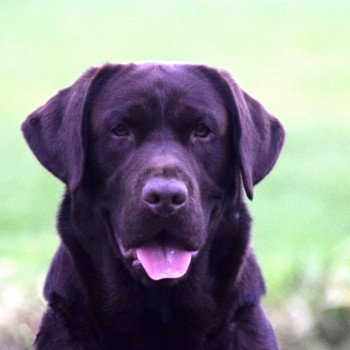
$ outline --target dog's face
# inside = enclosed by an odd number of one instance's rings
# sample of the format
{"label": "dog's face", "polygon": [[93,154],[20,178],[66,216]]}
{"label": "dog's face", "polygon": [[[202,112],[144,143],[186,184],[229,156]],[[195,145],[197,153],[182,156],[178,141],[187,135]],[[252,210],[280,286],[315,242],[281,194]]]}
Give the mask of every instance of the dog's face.
{"label": "dog's face", "polygon": [[61,92],[30,116],[23,127],[28,143],[41,162],[55,175],[66,183],[73,199],[77,191],[88,192],[93,201],[103,207],[107,215],[115,246],[126,266],[134,277],[145,282],[163,280],[176,281],[185,277],[193,261],[205,245],[224,204],[232,201],[240,190],[240,175],[249,198],[251,198],[253,185],[259,181],[269,172],[276,160],[283,142],[283,130],[278,121],[267,113],[258,103],[243,92],[227,74],[205,66],[144,64],[140,65],[108,65],[99,69],[90,70],[71,87]]}
{"label": "dog's face", "polygon": [[145,270],[148,277],[154,280],[179,278],[185,275],[191,261],[206,242],[209,226],[217,209],[225,198],[225,191],[231,193],[232,182],[230,169],[233,159],[230,142],[229,120],[221,97],[206,80],[181,67],[147,65],[120,72],[106,84],[101,86],[92,103],[89,126],[90,132],[89,138],[88,171],[93,172],[98,181],[96,193],[103,197],[109,212],[112,229],[123,258],[131,272],[142,277]]}

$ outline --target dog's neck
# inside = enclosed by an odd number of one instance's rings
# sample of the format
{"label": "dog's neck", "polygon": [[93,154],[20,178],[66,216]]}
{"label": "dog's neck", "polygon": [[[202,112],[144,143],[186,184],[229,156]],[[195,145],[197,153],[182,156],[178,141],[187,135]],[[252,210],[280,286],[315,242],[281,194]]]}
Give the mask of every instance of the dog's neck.
{"label": "dog's neck", "polygon": [[149,315],[154,314],[155,317],[159,317],[162,323],[171,323],[175,316],[175,307],[173,297],[173,292],[171,288],[146,288],[140,285],[139,286],[143,301],[143,304],[145,308],[145,312]]}

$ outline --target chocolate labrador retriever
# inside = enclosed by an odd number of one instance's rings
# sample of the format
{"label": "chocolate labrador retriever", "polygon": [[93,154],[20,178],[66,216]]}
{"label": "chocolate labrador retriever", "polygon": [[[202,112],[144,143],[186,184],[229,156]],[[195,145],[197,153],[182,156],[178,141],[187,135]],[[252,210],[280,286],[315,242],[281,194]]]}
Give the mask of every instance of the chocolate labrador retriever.
{"label": "chocolate labrador retriever", "polygon": [[170,350],[277,349],[274,333],[260,305],[260,300],[264,292],[264,282],[250,246],[250,232],[251,220],[243,200],[244,191],[250,200],[253,196],[253,187],[269,173],[278,157],[285,137],[281,124],[256,101],[240,89],[227,72],[201,65],[147,63],[118,65],[110,64],[88,70],[71,86],[61,91],[29,116],[22,127],[27,142],[42,165],[66,184],[66,190],[58,215],[58,230],[61,242],[50,267],[44,291],[48,304],[35,344],[37,350],[152,350],[163,349]]}

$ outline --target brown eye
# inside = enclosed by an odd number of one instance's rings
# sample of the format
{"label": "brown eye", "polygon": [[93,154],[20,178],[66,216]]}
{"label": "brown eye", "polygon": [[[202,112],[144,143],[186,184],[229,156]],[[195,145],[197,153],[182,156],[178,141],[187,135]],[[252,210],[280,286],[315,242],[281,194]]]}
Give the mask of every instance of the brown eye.
{"label": "brown eye", "polygon": [[129,135],[129,128],[126,124],[122,123],[116,126],[116,127],[112,129],[112,132],[117,136],[125,136]]}
{"label": "brown eye", "polygon": [[210,131],[210,129],[206,126],[203,124],[199,124],[195,127],[193,135],[197,137],[205,138],[209,135]]}

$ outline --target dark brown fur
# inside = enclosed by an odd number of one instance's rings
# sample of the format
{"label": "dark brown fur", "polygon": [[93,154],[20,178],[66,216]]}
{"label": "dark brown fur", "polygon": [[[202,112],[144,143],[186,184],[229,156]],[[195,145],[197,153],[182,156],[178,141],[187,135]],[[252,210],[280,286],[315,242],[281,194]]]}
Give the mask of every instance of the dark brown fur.
{"label": "dark brown fur", "polygon": [[[259,103],[243,92],[226,72],[205,66],[146,64],[108,65],[98,68],[92,68],[70,87],[61,91],[27,118],[23,125],[23,131],[30,148],[45,167],[66,184],[66,190],[58,216],[58,232],[62,240],[48,273],[44,293],[49,305],[35,343],[37,350],[112,350],[119,349],[142,350],[168,349],[239,350],[277,349],[274,333],[260,305],[260,299],[264,292],[264,282],[250,247],[250,218],[243,201],[242,186],[250,199],[253,195],[253,186],[266,176],[276,161],[284,140],[283,127]],[[152,281],[143,270],[133,268],[120,246],[130,249],[161,239],[175,241],[188,250],[199,250],[183,278]],[[160,179],[175,179],[186,187],[188,194],[185,204],[175,215],[161,215],[147,207],[141,197],[147,180]],[[127,134],[115,129],[127,126]]]}

